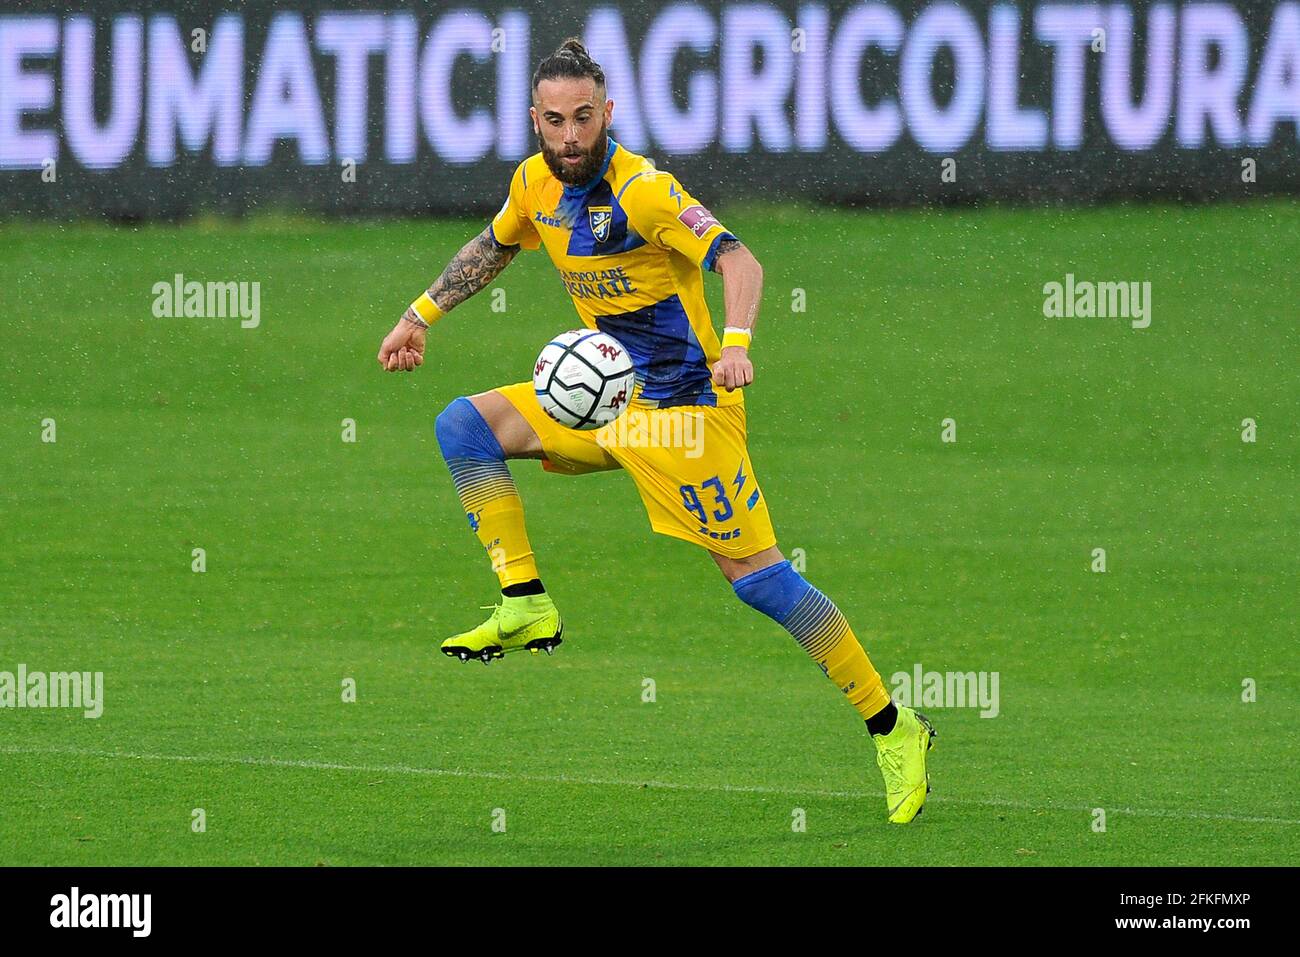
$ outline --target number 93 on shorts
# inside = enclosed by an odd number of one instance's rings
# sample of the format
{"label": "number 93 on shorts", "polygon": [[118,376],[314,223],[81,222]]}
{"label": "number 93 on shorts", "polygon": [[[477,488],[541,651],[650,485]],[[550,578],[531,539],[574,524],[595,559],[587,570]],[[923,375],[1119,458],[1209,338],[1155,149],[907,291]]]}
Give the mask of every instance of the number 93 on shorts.
{"label": "number 93 on shorts", "polygon": [[542,412],[530,381],[496,389],[512,403],[536,432],[545,455],[543,466],[549,472],[572,475],[622,468],[632,476],[655,532],[683,539],[732,558],[745,558],[777,543],[764,495],[759,486],[746,448],[747,422],[743,400],[720,406],[687,405],[656,409],[636,402],[614,422],[589,432],[566,428]]}
{"label": "number 93 on shorts", "polygon": [[[673,416],[691,416],[695,430],[693,442],[640,442],[632,427],[624,427],[625,435],[605,447],[633,477],[654,531],[689,541],[732,558],[743,558],[773,546],[776,542],[766,500],[756,478],[746,445],[746,413],[742,404],[721,407],[691,406],[643,410],[633,407],[623,418],[634,423],[636,412],[645,411],[649,436],[675,436]],[[682,435],[690,434],[691,428],[681,428]]]}

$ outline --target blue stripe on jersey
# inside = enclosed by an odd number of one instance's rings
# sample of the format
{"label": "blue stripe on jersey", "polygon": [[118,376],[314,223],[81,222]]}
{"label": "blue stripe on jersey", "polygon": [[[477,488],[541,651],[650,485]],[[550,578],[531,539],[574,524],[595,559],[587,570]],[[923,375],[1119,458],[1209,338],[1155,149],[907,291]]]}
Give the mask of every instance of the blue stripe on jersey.
{"label": "blue stripe on jersey", "polygon": [[[645,240],[628,223],[626,213],[613,196],[610,184],[603,181],[586,193],[586,201],[574,220],[567,250],[569,256],[579,257],[611,255],[627,252],[645,245]],[[594,235],[589,210],[589,206],[607,206],[612,208],[612,216],[605,238],[599,241]]]}
{"label": "blue stripe on jersey", "polygon": [[637,179],[644,173],[638,172],[628,179],[621,188],[616,199],[621,200],[621,197],[631,183]]}
{"label": "blue stripe on jersey", "polygon": [[635,367],[637,378],[642,386],[640,398],[663,408],[680,405],[698,405],[717,406],[717,397],[713,390],[706,357],[678,296],[674,294],[656,304],[628,313],[595,317],[597,328],[615,337],[628,349]]}

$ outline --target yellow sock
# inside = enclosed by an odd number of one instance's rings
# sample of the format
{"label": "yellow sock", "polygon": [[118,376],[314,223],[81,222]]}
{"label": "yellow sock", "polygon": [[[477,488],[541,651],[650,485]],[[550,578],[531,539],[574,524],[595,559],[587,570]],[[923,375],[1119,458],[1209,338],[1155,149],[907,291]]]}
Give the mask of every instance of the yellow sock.
{"label": "yellow sock", "polygon": [[502,587],[540,578],[525,528],[522,502],[506,462],[506,455],[491,429],[470,399],[462,396],[452,401],[435,420],[436,436],[470,526],[485,548]]}
{"label": "yellow sock", "polygon": [[513,584],[540,578],[525,528],[523,505],[505,461],[458,458],[448,462],[455,486],[470,525],[487,552],[502,589]]}
{"label": "yellow sock", "polygon": [[881,678],[855,635],[845,621],[843,633],[823,654],[820,664],[830,679],[838,685],[865,720],[873,716],[884,708],[890,700]]}
{"label": "yellow sock", "polygon": [[490,558],[493,571],[497,574],[502,590],[510,585],[540,578],[525,527],[523,505],[517,491],[489,500],[472,513],[467,505],[467,514],[472,515],[471,524]]}
{"label": "yellow sock", "polygon": [[886,706],[890,700],[881,679],[843,615],[835,604],[794,570],[788,561],[782,561],[734,581],[732,585],[740,599],[780,623],[846,696],[864,719],[872,717]]}

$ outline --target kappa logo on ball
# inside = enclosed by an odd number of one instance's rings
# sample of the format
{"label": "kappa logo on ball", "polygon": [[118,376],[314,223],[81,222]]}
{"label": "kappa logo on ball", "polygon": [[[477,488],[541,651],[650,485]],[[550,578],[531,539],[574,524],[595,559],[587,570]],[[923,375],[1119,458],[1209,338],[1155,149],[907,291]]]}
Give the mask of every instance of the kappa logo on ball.
{"label": "kappa logo on ball", "polygon": [[597,330],[584,329],[562,332],[543,348],[534,366],[534,389],[539,405],[553,419],[568,428],[584,431],[598,429],[617,418],[634,384],[635,372],[632,360],[625,347],[609,334]]}
{"label": "kappa logo on ball", "polygon": [[685,225],[692,230],[695,236],[701,238],[711,228],[720,224],[710,211],[701,205],[697,204],[684,209],[678,216],[679,220]]}

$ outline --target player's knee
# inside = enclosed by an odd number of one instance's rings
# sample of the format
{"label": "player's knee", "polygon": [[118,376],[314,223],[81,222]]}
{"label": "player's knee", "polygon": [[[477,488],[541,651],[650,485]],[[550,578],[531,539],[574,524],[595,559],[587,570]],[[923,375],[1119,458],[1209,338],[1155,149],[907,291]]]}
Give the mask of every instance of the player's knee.
{"label": "player's knee", "polygon": [[759,611],[779,620],[787,613],[810,588],[806,580],[793,568],[788,560],[784,560],[732,581],[733,589],[740,600]]}
{"label": "player's knee", "polygon": [[465,401],[464,397],[459,397],[451,401],[436,417],[434,424],[436,440],[445,453],[448,446],[454,444],[463,421],[463,411],[459,404]]}
{"label": "player's knee", "polygon": [[435,419],[435,433],[437,441],[445,459],[464,458],[504,460],[505,454],[490,427],[473,403],[468,398],[461,396],[450,402]]}

